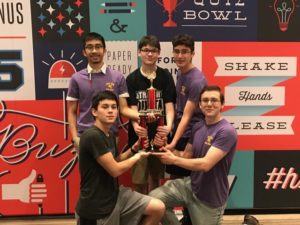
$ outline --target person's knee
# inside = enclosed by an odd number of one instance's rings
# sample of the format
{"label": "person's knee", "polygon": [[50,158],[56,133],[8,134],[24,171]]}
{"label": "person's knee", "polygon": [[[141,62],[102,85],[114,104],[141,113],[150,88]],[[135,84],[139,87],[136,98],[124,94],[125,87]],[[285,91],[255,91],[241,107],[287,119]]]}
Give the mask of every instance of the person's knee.
{"label": "person's knee", "polygon": [[141,224],[159,224],[159,223],[162,219],[165,213],[165,207],[164,203],[160,200],[158,199],[152,198],[145,209],[144,213],[143,214],[143,220]]}
{"label": "person's knee", "polygon": [[154,198],[148,203],[150,204],[146,207],[145,214],[148,215],[159,217],[161,218],[164,215],[165,211],[165,207],[164,203],[161,200]]}
{"label": "person's knee", "polygon": [[155,199],[152,199],[152,203],[155,209],[155,211],[154,215],[160,215],[161,218],[164,215],[166,207],[165,209],[165,205],[161,200],[157,199],[153,198]]}

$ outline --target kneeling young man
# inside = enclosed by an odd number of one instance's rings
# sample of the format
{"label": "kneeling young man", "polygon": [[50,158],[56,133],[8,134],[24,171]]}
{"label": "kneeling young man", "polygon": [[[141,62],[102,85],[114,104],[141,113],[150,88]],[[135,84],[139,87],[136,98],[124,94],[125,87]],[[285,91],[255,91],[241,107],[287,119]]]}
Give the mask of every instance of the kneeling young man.
{"label": "kneeling young man", "polygon": [[167,181],[164,185],[150,192],[150,196],[161,199],[165,204],[166,208],[166,212],[162,220],[162,225],[178,225],[180,224],[173,211],[173,206],[183,205],[188,209],[192,223],[196,225],[220,225],[221,223],[229,192],[229,186],[227,178],[236,148],[237,140],[237,134],[235,129],[226,119],[222,118],[221,113],[224,103],[224,97],[218,86],[209,86],[204,88],[200,95],[200,99],[199,105],[206,119],[195,124],[192,129],[192,136],[184,151],[179,152],[173,149],[164,148],[165,152],[161,153],[154,153],[160,158],[163,163],[182,167],[191,171],[190,176],[185,178]]}
{"label": "kneeling young man", "polygon": [[158,225],[160,220],[164,213],[165,208],[162,201],[141,194],[119,185],[117,177],[132,167],[135,163],[149,155],[149,153],[143,152],[137,152],[139,142],[135,143],[130,150],[120,154],[118,152],[115,137],[110,130],[118,115],[118,101],[116,96],[110,91],[102,91],[92,99],[92,113],[95,120],[95,124],[83,133],[80,140],[79,159],[79,169],[81,178],[80,187],[80,194],[76,209],[77,225],[95,225],[99,224],[112,225],[142,224],[147,225]]}

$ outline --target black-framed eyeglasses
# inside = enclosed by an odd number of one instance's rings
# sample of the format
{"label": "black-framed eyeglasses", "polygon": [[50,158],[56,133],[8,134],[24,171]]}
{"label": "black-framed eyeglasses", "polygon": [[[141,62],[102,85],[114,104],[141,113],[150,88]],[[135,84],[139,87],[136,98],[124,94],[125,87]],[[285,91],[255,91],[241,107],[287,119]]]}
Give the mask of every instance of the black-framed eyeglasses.
{"label": "black-framed eyeglasses", "polygon": [[190,49],[180,49],[182,50],[178,49],[173,49],[173,54],[177,55],[182,54],[183,55],[188,54],[192,52]]}
{"label": "black-framed eyeglasses", "polygon": [[201,102],[205,104],[208,104],[209,102],[213,105],[218,103],[219,101],[220,103],[220,100],[216,98],[205,98],[201,99]]}
{"label": "black-framed eyeglasses", "polygon": [[93,51],[95,49],[97,51],[98,51],[103,48],[104,48],[104,46],[100,44],[95,44],[97,45],[87,45],[86,44],[85,49],[89,51]]}
{"label": "black-framed eyeglasses", "polygon": [[153,49],[143,48],[145,49],[141,49],[141,52],[148,54],[150,54],[148,53],[154,54],[159,52],[159,49],[155,48]]}

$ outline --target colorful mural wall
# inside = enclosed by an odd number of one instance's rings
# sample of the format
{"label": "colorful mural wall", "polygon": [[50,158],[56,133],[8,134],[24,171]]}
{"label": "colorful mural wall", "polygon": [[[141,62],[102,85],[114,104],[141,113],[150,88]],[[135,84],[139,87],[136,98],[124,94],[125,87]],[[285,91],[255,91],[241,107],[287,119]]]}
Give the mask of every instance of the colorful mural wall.
{"label": "colorful mural wall", "polygon": [[[172,57],[172,36],[181,33],[192,34],[196,41],[194,64],[204,72],[210,84],[219,84],[225,92],[226,106],[223,113],[236,129],[239,136],[238,149],[231,171],[237,178],[232,190],[228,204],[228,209],[239,209],[300,208],[299,178],[300,168],[300,107],[298,102],[300,42],[300,0],[102,0],[18,0],[1,0],[0,5],[0,216],[68,214],[73,213],[79,190],[78,160],[70,140],[66,115],[66,95],[69,79],[74,72],[86,67],[86,61],[82,54],[82,38],[86,33],[93,31],[101,33],[107,41],[107,52],[105,60],[108,66],[120,71],[126,76],[138,66],[137,43],[144,34],[154,34],[160,38],[162,50],[158,63],[162,67],[168,68],[175,78],[177,70]],[[120,149],[124,148],[126,141],[126,118],[120,127],[121,133]],[[121,183],[130,186],[130,174],[120,177]]]}

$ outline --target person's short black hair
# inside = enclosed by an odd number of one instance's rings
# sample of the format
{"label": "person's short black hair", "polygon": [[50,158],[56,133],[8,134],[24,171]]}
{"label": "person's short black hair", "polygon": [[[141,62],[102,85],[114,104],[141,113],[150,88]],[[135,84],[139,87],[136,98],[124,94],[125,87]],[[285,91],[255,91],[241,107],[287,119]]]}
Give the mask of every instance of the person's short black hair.
{"label": "person's short black hair", "polygon": [[216,85],[212,85],[204,87],[200,94],[199,100],[201,101],[201,98],[204,92],[209,91],[218,91],[220,94],[220,100],[222,105],[223,105],[225,100],[224,95],[222,92],[220,87]]}
{"label": "person's short black hair", "polygon": [[87,34],[83,39],[83,47],[85,50],[86,43],[87,41],[94,40],[100,40],[102,42],[104,50],[106,47],[105,40],[103,36],[98,33],[94,32],[91,32]]}
{"label": "person's short black hair", "polygon": [[154,47],[160,50],[161,50],[160,43],[157,37],[153,35],[145,35],[147,36],[143,36],[139,42],[138,49],[140,50],[145,46],[149,45]]}
{"label": "person's short black hair", "polygon": [[100,102],[100,101],[107,100],[114,100],[116,103],[118,107],[118,99],[117,97],[113,92],[109,91],[102,91],[97,94],[97,95],[93,97],[92,102],[92,108],[96,110],[97,110],[98,106]]}
{"label": "person's short black hair", "polygon": [[193,53],[195,46],[195,42],[192,36],[187,34],[179,34],[174,37],[172,41],[173,49],[177,46],[179,45],[183,45],[188,47]]}

